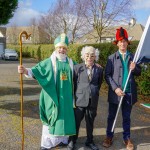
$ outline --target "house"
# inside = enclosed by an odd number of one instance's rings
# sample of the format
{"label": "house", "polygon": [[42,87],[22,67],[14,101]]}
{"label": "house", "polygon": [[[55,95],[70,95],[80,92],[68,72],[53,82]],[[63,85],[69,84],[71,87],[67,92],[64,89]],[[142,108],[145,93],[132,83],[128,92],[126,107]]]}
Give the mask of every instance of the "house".
{"label": "house", "polygon": [[26,39],[25,35],[23,33],[22,38],[22,43],[31,44],[36,44],[49,43],[49,37],[48,33],[47,33],[42,29],[38,26],[31,25],[33,26],[21,27],[16,27],[18,26],[11,27],[7,27],[6,34],[6,43],[11,44],[18,44],[19,42],[19,38],[20,34],[22,31],[26,31],[28,33],[26,34],[30,34],[32,35],[28,38],[30,39]]}
{"label": "house", "polygon": [[4,27],[0,27],[0,57],[1,59],[1,55],[6,47],[6,28]]}
{"label": "house", "polygon": [[[103,31],[103,33],[101,39],[101,43],[107,42],[111,42],[115,40],[115,34],[116,34],[115,30],[120,27],[122,27],[127,30],[129,39],[130,40],[134,41],[135,40],[139,41],[141,37],[144,30],[144,27],[140,24],[136,24],[132,27],[127,26],[129,25],[125,25],[117,26],[109,27]],[[76,43],[83,44],[89,44],[98,43],[100,42],[96,32],[97,31],[93,30],[92,31],[87,34],[86,34],[82,37],[77,40]]]}

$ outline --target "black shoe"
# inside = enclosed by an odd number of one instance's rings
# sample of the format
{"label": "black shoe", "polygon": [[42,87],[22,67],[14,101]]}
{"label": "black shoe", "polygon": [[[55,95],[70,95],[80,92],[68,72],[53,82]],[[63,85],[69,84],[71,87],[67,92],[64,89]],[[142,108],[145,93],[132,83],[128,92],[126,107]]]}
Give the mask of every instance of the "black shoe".
{"label": "black shoe", "polygon": [[67,150],[74,150],[75,149],[75,145],[73,141],[70,141],[68,145],[67,146]]}
{"label": "black shoe", "polygon": [[93,143],[87,143],[86,141],[85,145],[92,150],[99,150],[99,148]]}
{"label": "black shoe", "polygon": [[65,144],[61,142],[62,143],[60,143],[54,147],[58,148],[62,148],[68,145],[66,144]]}

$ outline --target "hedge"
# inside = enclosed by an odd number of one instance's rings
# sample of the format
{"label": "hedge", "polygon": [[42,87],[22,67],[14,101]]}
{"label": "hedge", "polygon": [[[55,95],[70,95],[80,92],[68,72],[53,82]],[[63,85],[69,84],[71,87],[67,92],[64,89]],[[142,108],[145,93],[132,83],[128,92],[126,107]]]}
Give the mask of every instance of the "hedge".
{"label": "hedge", "polygon": [[[47,44],[43,44],[39,45],[23,45],[23,54],[22,52],[23,57],[31,57],[36,59],[39,60],[39,61],[49,57],[52,53],[54,51],[54,47],[52,44],[46,45]],[[145,65],[141,65],[142,67],[142,72],[140,77],[136,77],[136,80],[138,84],[138,93],[139,93],[143,95],[150,96],[150,64],[145,64]],[[88,44],[100,50],[100,56],[98,62],[101,66],[105,69],[106,62],[109,55],[113,53],[117,50],[117,47],[114,45],[110,43],[102,43],[98,44]],[[68,55],[70,57],[75,61],[78,63],[80,63],[82,62],[80,53],[83,46],[84,47],[85,45],[70,44],[69,46]],[[138,44],[138,41],[133,41],[131,45],[129,45],[128,49],[133,53],[135,52]],[[9,45],[6,47],[16,49],[18,52],[18,54],[20,50],[20,46],[18,45]],[[146,65],[146,69],[145,68]]]}

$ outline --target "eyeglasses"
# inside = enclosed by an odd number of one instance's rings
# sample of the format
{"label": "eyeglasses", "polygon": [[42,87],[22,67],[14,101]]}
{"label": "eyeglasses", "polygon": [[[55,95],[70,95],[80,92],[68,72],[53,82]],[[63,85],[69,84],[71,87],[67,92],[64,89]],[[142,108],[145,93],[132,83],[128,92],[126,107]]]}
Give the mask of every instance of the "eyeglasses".
{"label": "eyeglasses", "polygon": [[94,58],[96,56],[93,54],[85,54],[85,57],[87,57],[90,58],[88,57]]}

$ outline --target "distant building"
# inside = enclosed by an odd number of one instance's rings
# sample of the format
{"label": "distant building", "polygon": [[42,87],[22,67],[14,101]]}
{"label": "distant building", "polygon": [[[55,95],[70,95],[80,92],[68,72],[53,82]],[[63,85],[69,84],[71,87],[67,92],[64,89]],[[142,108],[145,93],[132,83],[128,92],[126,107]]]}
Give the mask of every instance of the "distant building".
{"label": "distant building", "polygon": [[31,25],[33,26],[25,27],[16,27],[18,26],[11,27],[7,27],[6,34],[6,43],[11,44],[18,44],[19,42],[19,36],[22,31],[26,31],[28,34],[32,34],[31,35],[29,39],[26,39],[25,35],[22,35],[22,41],[23,43],[32,44],[38,44],[49,43],[49,36],[44,30],[37,26]]}
{"label": "distant building", "polygon": [[4,27],[0,27],[0,57],[1,59],[1,55],[6,47],[6,28]]}
{"label": "distant building", "polygon": [[[104,30],[101,38],[101,43],[110,42],[114,41],[115,39],[116,29],[120,27],[122,27],[127,30],[129,38],[130,39],[133,41],[135,40],[139,41],[141,37],[144,30],[144,27],[140,24],[135,24],[135,26],[131,27],[130,27],[127,25],[123,25],[110,27]],[[92,30],[92,31],[87,34],[86,34],[80,38],[76,40],[76,43],[83,44],[89,44],[96,43],[100,43],[99,38],[97,35],[96,31],[94,30]]]}

